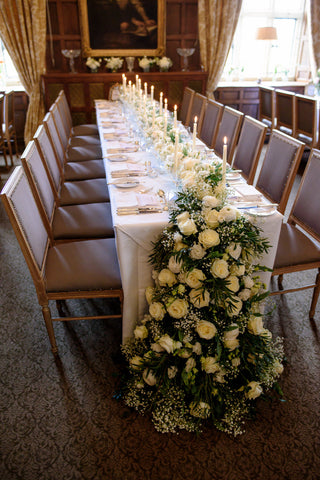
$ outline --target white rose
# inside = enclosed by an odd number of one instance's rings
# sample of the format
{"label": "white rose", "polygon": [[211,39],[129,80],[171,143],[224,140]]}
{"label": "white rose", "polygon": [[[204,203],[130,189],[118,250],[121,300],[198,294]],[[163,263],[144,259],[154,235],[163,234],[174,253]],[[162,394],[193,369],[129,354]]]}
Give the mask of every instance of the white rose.
{"label": "white rose", "polygon": [[182,183],[185,188],[191,187],[195,184],[196,180],[196,176],[194,171],[188,170],[184,172],[184,175],[181,175]]}
{"label": "white rose", "polygon": [[151,370],[147,369],[146,368],[143,372],[143,379],[149,386],[153,386],[156,384],[157,380],[155,376],[152,372]]}
{"label": "white rose", "polygon": [[176,256],[171,256],[168,263],[168,267],[170,270],[171,271],[176,274],[180,273],[182,265],[182,261],[181,260],[177,261],[175,257]]}
{"label": "white rose", "polygon": [[195,268],[191,271],[187,273],[186,277],[186,281],[187,285],[191,288],[198,288],[202,286],[202,283],[206,278],[204,274],[201,270]]}
{"label": "white rose", "polygon": [[205,207],[207,207],[214,208],[218,206],[220,202],[219,201],[215,196],[213,196],[207,195],[203,197],[202,202]]}
{"label": "white rose", "polygon": [[199,241],[203,246],[205,248],[211,248],[211,247],[219,245],[220,241],[220,239],[218,234],[215,230],[209,229],[204,229],[199,235]]}
{"label": "white rose", "polygon": [[183,317],[187,314],[188,310],[188,303],[186,300],[182,299],[175,299],[167,309],[167,311],[171,317],[176,318],[178,319]]}
{"label": "white rose", "polygon": [[229,274],[228,264],[225,260],[221,259],[218,259],[213,262],[213,263],[210,270],[213,276],[219,278],[226,278]]}
{"label": "white rose", "polygon": [[233,367],[235,367],[235,368],[239,366],[241,362],[240,359],[240,357],[235,357],[237,358],[233,358],[231,362]]}
{"label": "white rose", "polygon": [[222,222],[224,221],[227,222],[235,221],[239,216],[240,215],[238,210],[235,208],[231,206],[224,206],[219,212],[219,221]]}
{"label": "white rose", "polygon": [[226,301],[228,313],[231,316],[238,316],[242,308],[243,304],[240,298],[236,297],[232,297],[232,300],[230,299]]}
{"label": "white rose", "polygon": [[202,357],[201,360],[202,371],[203,369],[207,374],[219,372],[218,371],[220,370],[220,366],[217,362],[217,359],[214,357]]}
{"label": "white rose", "polygon": [[230,325],[229,329],[224,332],[224,340],[236,339],[238,336],[240,332],[239,331],[238,325],[235,323],[234,323]]}
{"label": "white rose", "polygon": [[[182,213],[177,216],[176,219],[177,223],[183,222],[190,218],[190,215],[188,211],[186,211]],[[178,241],[182,239],[182,238],[178,240],[179,239],[175,240]]]}
{"label": "white rose", "polygon": [[247,289],[245,289],[241,290],[238,294],[238,297],[243,301],[245,301],[249,299],[251,295],[251,290]]}
{"label": "white rose", "polygon": [[168,269],[162,269],[159,274],[158,277],[159,285],[161,286],[165,286],[167,285],[171,287],[171,286],[177,282],[175,275]]}
{"label": "white rose", "polygon": [[154,302],[150,304],[149,308],[149,312],[150,314],[154,319],[159,321],[163,319],[165,315],[165,309],[163,304],[159,302]]}
{"label": "white rose", "polygon": [[245,288],[250,289],[253,287],[254,283],[253,279],[249,276],[244,276],[243,279],[245,287]]}
{"label": "white rose", "polygon": [[200,308],[206,307],[209,305],[210,301],[210,295],[208,291],[206,290],[192,289],[189,294],[189,297],[191,302],[195,307]]}
{"label": "white rose", "polygon": [[131,368],[137,370],[143,364],[143,360],[142,357],[139,356],[135,356],[131,358],[129,363],[130,363]]}
{"label": "white rose", "polygon": [[141,326],[137,326],[134,331],[134,335],[136,339],[142,339],[140,340],[147,338],[148,334],[148,330],[147,329],[144,325],[139,325]]}
{"label": "white rose", "polygon": [[231,351],[232,351],[239,347],[239,340],[237,339],[226,339],[228,340],[224,340],[224,344],[227,349]]}
{"label": "white rose", "polygon": [[164,349],[169,353],[173,353],[175,345],[175,343],[173,339],[167,334],[166,334],[160,338],[157,343]]}
{"label": "white rose", "polygon": [[202,353],[202,347],[200,343],[201,342],[196,342],[192,348],[193,353],[195,353],[197,355],[201,355]]}
{"label": "white rose", "polygon": [[178,371],[178,368],[175,366],[170,366],[172,367],[168,367],[167,372],[169,379],[170,379],[174,378]]}
{"label": "white rose", "polygon": [[152,299],[154,294],[154,288],[149,286],[148,288],[147,286],[145,293],[146,299],[149,305],[152,303]]}
{"label": "white rose", "polygon": [[261,316],[250,316],[250,318],[248,322],[248,330],[251,334],[258,335],[262,334],[264,329],[263,322],[263,320]]}
{"label": "white rose", "polygon": [[190,250],[190,252],[189,254],[191,258],[195,260],[200,259],[202,259],[205,255],[206,252],[204,248],[199,244],[193,244],[193,245]]}
{"label": "white rose", "polygon": [[[181,234],[179,232],[175,232],[173,236],[173,240],[176,242],[182,242],[183,238]],[[186,213],[188,213],[187,211]]]}
{"label": "white rose", "polygon": [[218,215],[219,217],[219,212],[216,210],[211,209],[213,210],[209,210],[204,214],[204,218],[207,225],[212,228],[216,228],[219,224]]}
{"label": "white rose", "polygon": [[182,233],[187,236],[194,234],[197,232],[197,228],[195,223],[193,219],[188,219],[183,222],[179,222],[178,225],[178,227],[181,232]]}
{"label": "white rose", "polygon": [[187,170],[192,170],[194,167],[198,162],[198,160],[193,158],[187,158],[183,163],[183,168]]}
{"label": "white rose", "polygon": [[240,264],[242,265],[232,265],[230,269],[230,274],[238,276],[243,276],[245,273],[245,265]]}
{"label": "white rose", "polygon": [[200,320],[197,324],[196,329],[197,332],[200,337],[205,339],[208,340],[212,339],[216,334],[217,330],[214,324],[208,321],[204,320]]}
{"label": "white rose", "polygon": [[231,291],[235,293],[239,290],[240,286],[239,282],[238,277],[231,275],[226,278],[227,284],[227,288]]}
{"label": "white rose", "polygon": [[224,383],[225,381],[224,376],[226,372],[222,370],[221,370],[216,374],[215,379],[216,381],[220,383]]}
{"label": "white rose", "polygon": [[154,343],[152,344],[151,345],[151,350],[157,353],[160,353],[164,351],[164,350],[159,344],[155,343]]}
{"label": "white rose", "polygon": [[274,369],[276,373],[280,375],[282,374],[284,369],[283,364],[278,361],[280,360],[276,360],[274,363]]}
{"label": "white rose", "polygon": [[186,372],[190,372],[196,365],[196,362],[194,358],[191,357],[187,360],[185,368]]}
{"label": "white rose", "polygon": [[241,245],[237,244],[236,245],[233,241],[227,248],[226,250],[229,255],[236,260],[240,257],[242,249]]}
{"label": "white rose", "polygon": [[249,390],[247,391],[246,395],[248,399],[254,399],[258,397],[262,394],[263,390],[259,383],[255,381],[252,381],[248,383]]}

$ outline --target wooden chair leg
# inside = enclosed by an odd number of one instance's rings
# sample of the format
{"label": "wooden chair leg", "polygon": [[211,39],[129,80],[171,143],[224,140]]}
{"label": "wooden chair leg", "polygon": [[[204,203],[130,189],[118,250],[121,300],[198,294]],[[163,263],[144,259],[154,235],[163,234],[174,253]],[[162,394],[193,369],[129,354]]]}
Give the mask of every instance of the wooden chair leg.
{"label": "wooden chair leg", "polygon": [[7,140],[8,149],[11,163],[11,166],[13,166],[13,156],[12,151],[11,140],[9,140],[11,139]]}
{"label": "wooden chair leg", "polygon": [[51,313],[49,308],[47,303],[47,305],[42,305],[42,312],[48,334],[51,345],[52,352],[55,354],[58,352],[54,332],[53,325],[51,317]]}
{"label": "wooden chair leg", "polygon": [[282,285],[283,279],[283,274],[282,274],[278,276],[278,286],[279,290],[283,290],[283,283]]}
{"label": "wooden chair leg", "polygon": [[319,267],[318,272],[316,279],[316,285],[314,289],[311,305],[311,307],[309,313],[309,318],[312,319],[313,319],[315,312],[316,307],[320,291],[320,269]]}

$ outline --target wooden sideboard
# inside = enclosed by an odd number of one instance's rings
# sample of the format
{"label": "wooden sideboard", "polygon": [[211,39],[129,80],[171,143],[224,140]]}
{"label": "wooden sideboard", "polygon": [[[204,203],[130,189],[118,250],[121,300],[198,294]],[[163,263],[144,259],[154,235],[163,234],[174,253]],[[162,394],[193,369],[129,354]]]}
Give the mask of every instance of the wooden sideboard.
{"label": "wooden sideboard", "polygon": [[[94,100],[100,98],[108,98],[110,87],[116,83],[122,83],[122,73],[81,73],[77,74],[67,73],[49,73],[42,76],[44,98],[47,111],[56,98],[61,88],[65,91],[70,106],[74,124],[91,123],[95,123],[95,111]],[[161,91],[168,100],[169,108],[173,108],[174,104],[181,105],[184,88],[188,86],[198,92],[204,94],[206,93],[207,72],[198,71],[190,71],[186,72],[178,71],[176,72],[126,72],[127,81],[135,82],[135,77],[137,73],[141,79],[142,85],[147,82],[149,87],[154,84],[155,90],[155,98],[158,99]]]}
{"label": "wooden sideboard", "polygon": [[[255,118],[258,118],[259,108],[259,84],[251,82],[232,82],[230,83],[220,83],[214,93],[215,98],[218,102],[236,109]],[[306,83],[304,82],[271,82],[265,83],[265,81],[262,85],[295,92],[295,93],[304,94]]]}

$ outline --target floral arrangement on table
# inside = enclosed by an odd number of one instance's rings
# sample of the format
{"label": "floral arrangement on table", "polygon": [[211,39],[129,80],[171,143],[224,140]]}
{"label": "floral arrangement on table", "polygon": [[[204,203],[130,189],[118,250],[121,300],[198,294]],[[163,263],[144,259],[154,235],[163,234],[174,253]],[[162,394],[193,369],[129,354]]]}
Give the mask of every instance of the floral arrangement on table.
{"label": "floral arrangement on table", "polygon": [[168,71],[169,69],[173,64],[172,60],[168,57],[165,56],[161,58],[157,58],[156,63],[159,67],[160,71]]}
{"label": "floral arrangement on table", "polygon": [[149,58],[145,56],[143,58],[139,59],[139,67],[143,69],[143,71],[148,72],[153,65],[154,65],[155,61],[155,59],[153,58]]}
{"label": "floral arrangement on table", "polygon": [[106,57],[104,59],[106,63],[106,68],[111,70],[112,72],[116,72],[122,67],[123,63],[123,59],[120,57]]}
{"label": "floral arrangement on table", "polygon": [[102,62],[102,60],[101,58],[97,59],[93,57],[88,57],[86,61],[86,66],[90,69],[92,73],[96,73],[98,70]]}
{"label": "floral arrangement on table", "polygon": [[313,81],[317,95],[320,95],[320,67],[317,71],[317,75],[314,79]]}
{"label": "floral arrangement on table", "polygon": [[264,327],[260,306],[268,294],[257,273],[266,268],[256,263],[269,246],[267,241],[261,237],[259,228],[253,224],[234,207],[226,203],[226,190],[222,183],[221,164],[213,165],[198,163],[194,164],[195,178],[188,187],[179,192],[170,216],[170,222],[154,244],[150,260],[153,266],[154,285],[145,289],[149,310],[134,329],[134,337],[121,347],[128,364],[125,382],[121,392],[126,404],[142,414],[150,412],[155,427],[158,431],[175,433],[182,429],[192,432],[201,431],[204,425],[210,423],[220,430],[236,436],[243,432],[244,421],[255,409],[255,399],[274,390],[281,394],[277,380],[283,369],[283,347],[281,339],[272,340],[272,333]]}

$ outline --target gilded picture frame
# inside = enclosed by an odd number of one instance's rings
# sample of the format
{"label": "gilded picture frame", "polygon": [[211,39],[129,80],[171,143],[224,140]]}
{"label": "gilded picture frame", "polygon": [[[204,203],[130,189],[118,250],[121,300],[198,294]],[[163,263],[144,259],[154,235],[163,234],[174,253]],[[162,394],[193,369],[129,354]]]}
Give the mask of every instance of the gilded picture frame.
{"label": "gilded picture frame", "polygon": [[82,51],[82,57],[127,56],[161,56],[165,55],[166,0],[79,0],[79,5]]}

